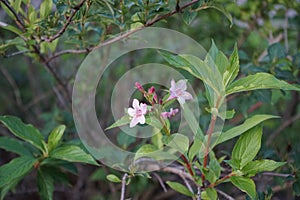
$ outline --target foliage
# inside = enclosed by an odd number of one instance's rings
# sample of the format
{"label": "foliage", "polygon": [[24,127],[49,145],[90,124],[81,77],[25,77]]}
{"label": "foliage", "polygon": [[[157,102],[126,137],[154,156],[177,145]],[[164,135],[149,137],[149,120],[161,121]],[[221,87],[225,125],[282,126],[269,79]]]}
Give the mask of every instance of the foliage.
{"label": "foliage", "polygon": [[0,189],[1,199],[3,199],[9,190],[13,189],[22,179],[32,171],[37,171],[37,183],[40,195],[42,199],[53,199],[54,185],[55,182],[64,183],[68,184],[66,172],[76,173],[76,168],[73,162],[80,162],[94,165],[98,165],[92,156],[86,153],[82,147],[74,145],[69,142],[62,142],[62,138],[66,127],[61,125],[52,130],[46,141],[38,129],[30,124],[25,124],[18,118],[11,116],[0,116],[0,122],[10,130],[12,134],[19,138],[19,139],[2,136],[0,138],[0,147],[8,151],[12,151],[20,156],[15,158],[8,163],[1,166],[0,169]]}
{"label": "foliage", "polygon": [[[2,200],[9,191],[18,191],[17,185],[26,183],[26,177],[35,177],[41,199],[54,199],[55,184],[60,183],[74,185],[73,180],[68,180],[70,174],[77,174],[75,163],[80,162],[96,165],[90,179],[86,178],[87,174],[79,173],[78,181],[90,186],[89,198],[108,199],[118,199],[118,186],[106,183],[109,181],[129,187],[129,191],[123,195],[146,199],[148,193],[159,195],[156,184],[160,183],[165,191],[164,180],[171,189],[193,198],[210,199],[222,198],[224,192],[235,198],[240,193],[231,189],[232,185],[247,194],[247,199],[271,199],[272,195],[278,198],[289,199],[300,195],[299,122],[299,71],[300,67],[299,38],[299,17],[300,10],[298,1],[278,0],[261,1],[257,0],[214,0],[172,1],[160,0],[154,1],[136,0],[132,1],[84,0],[69,1],[57,0],[32,1],[28,0],[0,0],[0,23],[0,64],[0,88],[3,95],[0,96],[0,113],[11,114],[0,116],[0,121],[7,129],[0,130],[0,148],[4,149],[0,159],[0,196]],[[71,92],[76,72],[85,55],[112,42],[124,39],[126,35],[154,25],[180,31],[190,36],[210,50],[204,59],[189,55],[178,55],[163,51],[146,53],[142,51],[130,53],[129,59],[121,56],[113,69],[107,70],[97,90],[96,107],[102,126],[106,127],[111,140],[125,150],[136,152],[135,162],[149,155],[152,159],[163,158],[174,159],[174,154],[181,156],[169,168],[161,169],[162,173],[135,173],[133,168],[130,174],[122,177],[120,172],[98,165],[91,155],[85,151],[82,144],[74,140],[76,131],[71,112]],[[201,118],[197,119],[190,114],[194,111],[186,104],[180,105],[173,100],[157,107],[156,114],[149,112],[145,115],[145,123],[153,127],[154,131],[162,130],[148,141],[139,144],[139,140],[120,131],[117,127],[126,126],[132,120],[132,116],[126,114],[118,121],[112,124],[112,116],[107,105],[115,82],[133,66],[154,61],[170,65],[182,73],[197,92],[195,98],[201,109]],[[191,138],[177,131],[178,123],[171,119],[153,120],[164,110],[169,111],[170,106],[177,106],[181,115],[186,119],[188,129],[192,134]],[[224,129],[213,131],[209,130],[215,120],[225,121]],[[163,147],[167,147],[169,151],[165,155],[150,154]],[[85,198],[88,191],[74,188],[74,194]],[[143,102],[148,101],[139,90],[133,96]],[[163,95],[165,91],[155,85],[157,95]],[[19,118],[35,124],[37,128],[29,124],[24,124]],[[272,175],[273,179],[268,183],[264,177]],[[169,173],[176,173],[180,179],[176,179]],[[92,188],[90,182],[97,182],[96,188]],[[227,105],[226,111],[222,105],[225,101]],[[88,171],[85,165],[81,171]],[[168,99],[168,93],[163,100]]]}

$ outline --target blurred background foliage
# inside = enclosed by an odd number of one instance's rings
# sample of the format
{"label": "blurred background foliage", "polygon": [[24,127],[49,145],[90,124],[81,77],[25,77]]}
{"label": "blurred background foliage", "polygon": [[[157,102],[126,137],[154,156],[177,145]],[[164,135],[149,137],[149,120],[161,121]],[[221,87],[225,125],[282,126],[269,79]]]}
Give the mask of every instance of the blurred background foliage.
{"label": "blurred background foliage", "polygon": [[[17,116],[27,123],[31,123],[40,128],[45,135],[58,124],[67,124],[65,140],[78,138],[72,117],[70,100],[73,82],[78,68],[86,55],[95,47],[104,43],[120,33],[138,28],[144,25],[168,28],[179,31],[191,37],[208,49],[212,38],[220,50],[230,55],[236,42],[238,46],[241,68],[240,77],[258,72],[268,72],[290,83],[300,84],[300,1],[278,0],[218,0],[214,1],[202,0],[182,10],[176,8],[176,1],[158,0],[137,0],[133,1],[93,0],[80,1],[56,0],[14,0],[1,0],[0,19],[0,90],[0,115],[8,114]],[[291,174],[291,176],[276,177],[257,175],[258,190],[261,194],[261,199],[266,199],[272,193],[274,199],[297,199],[300,194],[300,137],[299,133],[300,127],[299,93],[268,90],[261,90],[230,96],[227,101],[229,109],[235,109],[235,116],[226,122],[225,129],[243,122],[246,117],[259,113],[278,115],[282,118],[266,122],[263,146],[259,154],[260,158],[270,158],[280,161],[284,160],[289,163],[278,173]],[[79,199],[118,199],[119,185],[108,183],[105,178],[108,173],[119,173],[105,167],[100,168],[78,165],[78,176],[71,176],[72,187],[57,186],[54,199],[66,198]],[[128,55],[120,57],[104,74],[97,90],[96,105],[99,120],[105,128],[114,121],[110,112],[110,97],[114,84],[128,70],[143,63],[156,62],[163,63],[162,58],[154,51],[134,51]],[[150,181],[143,177],[134,177],[127,192],[135,199],[185,199],[172,191],[164,193],[156,176],[153,174]],[[202,92],[204,86],[182,71],[198,91],[198,99],[203,114],[200,120],[200,126],[205,130],[208,125],[210,115],[205,109],[208,104]],[[34,184],[30,184],[30,176],[13,192],[6,199],[38,198]],[[115,129],[111,136],[115,143],[126,149],[138,141],[124,134],[120,134]],[[216,5],[224,7],[232,16],[233,24],[221,13],[216,9],[206,9],[195,12],[202,5]],[[16,155],[0,150],[0,164],[5,163]],[[240,192],[226,184],[228,194],[240,199],[245,198]],[[232,141],[219,146],[217,151],[229,154],[232,148]],[[155,22],[158,17],[177,9],[178,13]],[[175,180],[177,176],[165,175],[163,180]],[[0,135],[8,135],[7,131],[1,128]],[[192,2],[182,0],[179,5],[181,6]]]}

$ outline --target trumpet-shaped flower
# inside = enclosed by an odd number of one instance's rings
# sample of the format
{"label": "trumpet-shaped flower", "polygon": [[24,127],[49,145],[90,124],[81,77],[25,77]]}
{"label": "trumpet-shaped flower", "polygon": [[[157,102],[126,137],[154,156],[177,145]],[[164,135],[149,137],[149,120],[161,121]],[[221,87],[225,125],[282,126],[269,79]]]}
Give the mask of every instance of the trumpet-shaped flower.
{"label": "trumpet-shaped flower", "polygon": [[180,80],[176,83],[172,78],[171,82],[170,95],[168,99],[166,100],[170,100],[176,98],[181,105],[183,105],[184,104],[186,100],[191,100],[193,98],[191,94],[190,93],[186,91],[187,87],[186,81],[184,80]]}
{"label": "trumpet-shaped flower", "polygon": [[138,103],[140,102],[136,99],[134,99],[133,102],[132,107],[134,108],[128,108],[128,113],[132,119],[131,120],[130,125],[129,125],[131,128],[137,125],[138,123],[143,124],[145,123],[145,116],[144,116],[147,112],[147,105],[143,103]]}

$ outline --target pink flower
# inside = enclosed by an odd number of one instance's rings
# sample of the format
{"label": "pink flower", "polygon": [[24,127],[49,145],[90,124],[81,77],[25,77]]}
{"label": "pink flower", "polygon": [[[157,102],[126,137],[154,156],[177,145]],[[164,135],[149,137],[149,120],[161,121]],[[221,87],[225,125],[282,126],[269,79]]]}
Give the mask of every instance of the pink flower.
{"label": "pink flower", "polygon": [[180,80],[176,83],[172,78],[171,82],[170,95],[168,99],[166,100],[170,100],[174,98],[177,98],[178,102],[182,105],[184,104],[186,100],[191,100],[193,98],[191,94],[190,93],[186,91],[187,87],[186,82],[185,80]]}
{"label": "pink flower", "polygon": [[133,102],[132,107],[134,108],[128,108],[128,113],[132,118],[130,124],[130,128],[131,128],[137,125],[138,123],[143,124],[145,123],[145,116],[144,116],[147,112],[147,105],[143,103],[138,103],[140,102],[136,99],[134,99]]}
{"label": "pink flower", "polygon": [[176,108],[176,109],[171,108],[169,112],[162,112],[161,115],[162,118],[166,119],[176,115],[179,111],[180,110]]}
{"label": "pink flower", "polygon": [[145,91],[141,84],[138,82],[136,82],[135,85],[138,90],[144,93]]}

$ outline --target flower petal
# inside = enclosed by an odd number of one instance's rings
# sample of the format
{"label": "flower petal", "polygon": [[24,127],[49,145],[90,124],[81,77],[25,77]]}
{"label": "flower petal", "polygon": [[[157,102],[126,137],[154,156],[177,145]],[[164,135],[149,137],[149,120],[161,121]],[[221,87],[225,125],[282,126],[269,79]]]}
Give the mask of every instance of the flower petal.
{"label": "flower petal", "polygon": [[139,101],[136,99],[134,99],[132,105],[134,109],[138,109],[139,107]]}
{"label": "flower petal", "polygon": [[147,105],[143,103],[140,104],[140,108],[141,110],[143,115],[145,115],[147,112]]}
{"label": "flower petal", "polygon": [[142,115],[138,117],[139,119],[138,120],[140,121],[137,121],[141,124],[145,124],[145,117],[146,116]]}
{"label": "flower petal", "polygon": [[131,117],[135,116],[136,112],[133,108],[128,108],[128,113]]}
{"label": "flower petal", "polygon": [[137,125],[139,121],[139,117],[133,117],[131,121],[129,127],[130,125],[130,129],[131,128]]}
{"label": "flower petal", "polygon": [[185,103],[185,99],[184,98],[180,96],[180,97],[177,98],[178,102],[182,105]]}
{"label": "flower petal", "polygon": [[176,89],[178,89],[182,91],[186,90],[187,88],[186,80],[179,80],[176,84]]}
{"label": "flower petal", "polygon": [[170,91],[171,89],[174,90],[176,89],[176,84],[174,80],[174,79],[171,80],[171,84]]}
{"label": "flower petal", "polygon": [[188,92],[184,91],[181,96],[183,98],[186,100],[190,100],[193,99],[192,95]]}

